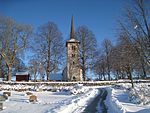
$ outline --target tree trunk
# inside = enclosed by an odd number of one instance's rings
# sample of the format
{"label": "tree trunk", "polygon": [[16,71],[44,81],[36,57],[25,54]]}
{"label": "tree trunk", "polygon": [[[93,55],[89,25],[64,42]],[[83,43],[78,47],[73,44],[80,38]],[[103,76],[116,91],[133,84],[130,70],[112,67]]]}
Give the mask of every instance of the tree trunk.
{"label": "tree trunk", "polygon": [[86,71],[85,64],[84,54],[83,53],[82,62],[83,68],[82,73],[84,82],[86,80],[86,76],[85,69]]}
{"label": "tree trunk", "polygon": [[116,80],[120,79],[119,78],[119,72],[120,71],[116,70]]}
{"label": "tree trunk", "polygon": [[133,79],[129,66],[126,72],[128,77],[131,81],[132,88],[134,88]]}
{"label": "tree trunk", "polygon": [[34,82],[36,82],[36,71],[34,74]]}
{"label": "tree trunk", "polygon": [[108,73],[107,71],[108,77],[109,82],[111,80],[110,75],[110,71],[109,60],[108,62],[108,71],[107,69]]}
{"label": "tree trunk", "polygon": [[46,73],[46,79],[48,82],[50,73],[48,70]]}
{"label": "tree trunk", "polygon": [[12,65],[8,65],[8,76],[7,80],[10,81],[11,81],[12,75]]}
{"label": "tree trunk", "polygon": [[85,69],[84,67],[82,72],[83,76],[83,80],[86,81]]}
{"label": "tree trunk", "polygon": [[107,56],[106,55],[107,65],[107,71],[108,79],[110,82],[110,64],[108,54],[110,53],[106,52]]}
{"label": "tree trunk", "polygon": [[147,77],[147,76],[144,64],[142,62],[142,65],[143,77],[145,80]]}
{"label": "tree trunk", "polygon": [[131,81],[132,88],[134,88],[133,80],[131,68],[129,65],[126,69],[126,72],[128,77]]}
{"label": "tree trunk", "polygon": [[110,75],[110,70],[108,73],[108,80],[110,81],[111,80]]}
{"label": "tree trunk", "polygon": [[51,65],[50,59],[51,61],[51,38],[49,36],[48,41],[48,45],[47,58],[47,67],[46,72],[47,82],[49,79],[49,77]]}
{"label": "tree trunk", "polygon": [[129,72],[129,76],[131,81],[132,87],[133,88],[134,88],[133,79],[131,72]]}
{"label": "tree trunk", "polygon": [[104,80],[106,80],[104,70],[102,73]]}
{"label": "tree trunk", "polygon": [[99,80],[102,80],[102,74],[99,74]]}
{"label": "tree trunk", "polygon": [[49,47],[48,53],[48,57],[47,68],[46,72],[47,76],[46,74],[47,77],[47,80],[49,80],[50,68],[50,49]]}

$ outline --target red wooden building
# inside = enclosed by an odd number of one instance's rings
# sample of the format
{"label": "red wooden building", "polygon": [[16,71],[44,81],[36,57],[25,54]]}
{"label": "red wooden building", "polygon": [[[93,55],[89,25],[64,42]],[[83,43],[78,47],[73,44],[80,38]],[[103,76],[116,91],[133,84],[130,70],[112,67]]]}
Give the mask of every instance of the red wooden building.
{"label": "red wooden building", "polygon": [[16,81],[29,81],[30,75],[28,72],[17,72],[16,75]]}

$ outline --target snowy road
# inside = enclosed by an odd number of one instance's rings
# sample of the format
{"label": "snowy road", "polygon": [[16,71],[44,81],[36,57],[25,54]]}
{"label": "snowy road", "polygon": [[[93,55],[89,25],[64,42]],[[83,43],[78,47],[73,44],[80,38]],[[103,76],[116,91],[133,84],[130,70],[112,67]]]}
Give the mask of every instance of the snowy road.
{"label": "snowy road", "polygon": [[105,101],[105,100],[107,96],[107,92],[105,88],[101,88],[99,89],[100,93],[89,105],[88,105],[82,113],[107,113],[107,108],[104,101]]}

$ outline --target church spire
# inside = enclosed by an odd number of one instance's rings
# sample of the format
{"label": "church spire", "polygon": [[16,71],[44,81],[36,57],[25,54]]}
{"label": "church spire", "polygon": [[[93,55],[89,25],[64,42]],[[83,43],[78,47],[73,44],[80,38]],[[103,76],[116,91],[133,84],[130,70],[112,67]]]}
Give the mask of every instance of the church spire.
{"label": "church spire", "polygon": [[70,39],[75,38],[75,37],[74,24],[74,16],[72,16],[71,25],[70,38]]}

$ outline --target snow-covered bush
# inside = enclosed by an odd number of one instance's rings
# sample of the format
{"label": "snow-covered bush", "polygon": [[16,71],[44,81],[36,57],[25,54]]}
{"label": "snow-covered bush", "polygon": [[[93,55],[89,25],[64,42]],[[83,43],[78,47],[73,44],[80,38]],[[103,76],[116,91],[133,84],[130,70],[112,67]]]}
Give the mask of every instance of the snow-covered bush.
{"label": "snow-covered bush", "polygon": [[122,85],[119,84],[111,86],[116,89],[124,89],[124,87]]}
{"label": "snow-covered bush", "polygon": [[117,88],[124,90],[126,93],[127,91],[129,95],[129,99],[132,103],[137,104],[141,104],[145,105],[150,104],[150,83],[134,83],[134,88],[131,88],[131,84],[127,83],[122,83],[118,85],[115,85],[113,88],[119,89]]}
{"label": "snow-covered bush", "polygon": [[141,84],[135,84],[135,88],[129,91],[129,97],[130,101],[134,102],[132,103],[147,105],[145,104],[150,104],[150,88],[148,84],[144,84],[140,83]]}
{"label": "snow-covered bush", "polygon": [[70,89],[70,93],[74,95],[81,94],[82,94],[88,91],[89,89],[84,87],[83,84],[77,84],[73,86],[74,87]]}

